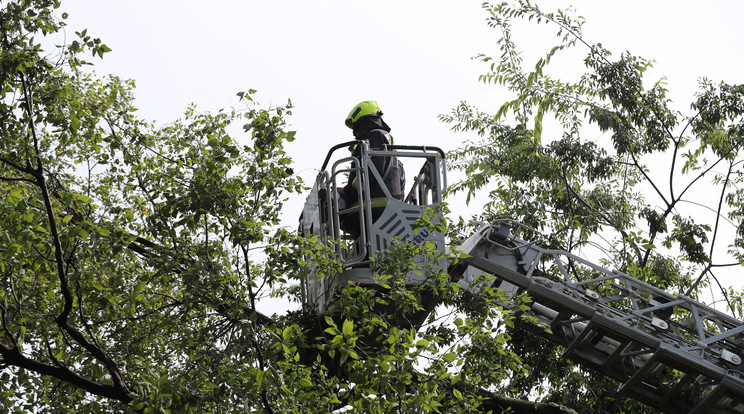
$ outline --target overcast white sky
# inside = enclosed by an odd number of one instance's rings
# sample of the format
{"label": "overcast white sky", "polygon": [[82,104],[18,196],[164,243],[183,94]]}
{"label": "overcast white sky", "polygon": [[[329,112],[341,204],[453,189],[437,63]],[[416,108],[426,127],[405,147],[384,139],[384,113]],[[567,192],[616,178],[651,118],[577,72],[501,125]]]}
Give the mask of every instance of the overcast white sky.
{"label": "overcast white sky", "polygon": [[[86,27],[114,50],[95,65],[98,73],[112,73],[137,80],[137,103],[142,116],[165,124],[181,115],[187,103],[195,103],[205,111],[236,105],[235,92],[255,88],[262,104],[283,104],[290,97],[296,107],[292,121],[298,132],[298,147],[308,142],[321,149],[352,137],[341,121],[356,102],[369,99],[378,100],[398,142],[455,144],[464,138],[452,133],[435,118],[465,100],[487,109],[495,108],[503,99],[496,88],[477,83],[477,76],[487,70],[484,65],[469,58],[479,53],[496,55],[497,31],[488,27],[480,0],[384,0],[368,1],[330,0],[214,1],[178,0],[63,0],[62,10],[70,12],[69,34]],[[744,82],[742,47],[744,43],[744,26],[739,22],[744,13],[744,1],[629,1],[558,0],[537,2],[546,10],[571,5],[587,20],[584,33],[589,42],[600,42],[617,54],[625,50],[657,61],[658,76],[667,75],[673,95],[685,109],[699,76],[736,83]],[[298,164],[315,166],[316,158],[306,160],[304,148],[297,158]]]}
{"label": "overcast white sky", "polygon": [[[298,141],[291,146],[300,170],[315,167],[328,146],[353,137],[341,122],[353,105],[362,100],[373,99],[380,103],[398,143],[436,143],[452,148],[465,137],[451,133],[436,117],[466,100],[486,109],[496,108],[503,99],[496,88],[478,83],[477,76],[486,71],[485,65],[469,58],[479,53],[496,55],[497,31],[488,27],[480,0],[385,0],[365,1],[333,0],[231,0],[63,0],[62,9],[70,12],[70,35],[84,27],[114,50],[95,65],[98,73],[112,73],[137,80],[137,105],[142,116],[164,124],[180,116],[188,103],[195,103],[205,111],[236,105],[236,92],[251,88],[259,90],[258,99],[262,104],[284,104],[290,97],[296,107],[291,121],[298,132]],[[617,54],[625,50],[657,61],[658,76],[667,75],[670,89],[682,108],[687,108],[699,76],[736,83],[744,83],[743,57],[744,27],[739,21],[744,14],[744,2],[738,1],[563,0],[537,2],[546,10],[571,5],[587,20],[584,33],[590,43],[600,42]]]}
{"label": "overcast white sky", "polygon": [[[353,105],[362,100],[378,100],[397,143],[437,145],[449,151],[468,137],[453,133],[436,116],[451,111],[462,99],[493,112],[505,98],[499,89],[479,83],[476,78],[488,68],[470,57],[482,53],[498,56],[496,45],[499,33],[487,26],[481,0],[383,0],[367,1],[335,0],[210,0],[63,0],[62,10],[70,13],[68,38],[83,27],[114,50],[95,64],[98,74],[110,73],[137,80],[136,104],[144,118],[163,124],[180,117],[188,103],[195,103],[204,111],[234,106],[238,90],[257,89],[259,103],[279,105],[291,99],[296,107],[291,121],[299,139],[288,147],[296,163],[295,170],[310,184],[329,146],[353,138],[342,122]],[[679,110],[688,109],[699,77],[743,84],[744,2],[736,0],[678,1],[627,0],[621,1],[574,0],[536,1],[547,12],[573,5],[578,14],[585,17],[584,35],[589,43],[601,43],[617,55],[626,50],[657,62],[653,77],[665,76]],[[288,207],[288,224],[294,226],[301,207],[300,202]],[[561,132],[544,130],[543,141]],[[553,33],[543,38],[545,47],[553,44]],[[516,38],[517,44],[530,44],[535,39]],[[531,29],[522,34],[528,37],[541,31]]]}

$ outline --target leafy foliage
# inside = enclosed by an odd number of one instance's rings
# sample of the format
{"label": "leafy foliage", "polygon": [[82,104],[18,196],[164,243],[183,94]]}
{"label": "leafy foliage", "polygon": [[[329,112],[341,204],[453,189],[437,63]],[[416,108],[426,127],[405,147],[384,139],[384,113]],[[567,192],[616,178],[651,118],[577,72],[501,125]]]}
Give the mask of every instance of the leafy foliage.
{"label": "leafy foliage", "polygon": [[[340,270],[328,247],[279,226],[279,214],[288,194],[304,190],[283,147],[296,134],[286,128],[292,105],[265,108],[253,102],[254,90],[238,93],[243,109],[204,114],[189,106],[182,118],[160,127],[137,117],[132,82],[113,76],[100,78],[87,71],[91,58],[102,57],[111,49],[83,29],[71,43],[52,47],[66,23],[55,16],[59,1],[21,0],[3,2],[0,63],[0,254],[0,409],[6,412],[329,412],[339,409],[368,412],[538,412],[567,412],[563,408],[512,399],[502,382],[508,373],[528,370],[517,356],[503,349],[506,320],[497,309],[500,292],[486,288],[481,295],[466,294],[439,265],[445,254],[430,243],[397,245],[378,258],[378,288],[346,285],[328,315],[320,316],[298,311],[279,316],[261,313],[261,299],[272,294],[290,300],[297,292],[296,278],[307,277],[307,261],[331,273]],[[431,211],[419,224],[431,231],[445,231],[443,212]],[[414,290],[404,282],[410,272],[425,276],[426,282]],[[449,306],[429,315],[427,308],[439,302]],[[422,331],[413,317],[426,320]]]}
{"label": "leafy foliage", "polygon": [[[500,57],[478,56],[490,69],[480,78],[484,83],[505,87],[511,96],[495,114],[484,113],[464,103],[442,118],[457,131],[472,132],[481,137],[452,153],[456,165],[468,178],[454,186],[452,192],[467,191],[468,197],[485,192],[489,194],[484,218],[507,218],[520,221],[542,232],[550,246],[586,255],[671,292],[695,295],[700,287],[717,282],[722,269],[743,264],[741,252],[741,173],[744,116],[742,86],[702,80],[690,116],[673,109],[663,79],[652,83],[646,79],[653,62],[626,52],[616,58],[600,44],[590,44],[582,35],[583,19],[561,11],[546,13],[528,0],[483,5],[490,15],[489,24],[500,31]],[[533,370],[526,380],[514,378],[519,390],[543,392],[547,399],[575,404],[575,397],[592,403],[586,412],[616,411],[605,404],[612,400],[611,392],[600,394],[594,390],[594,378],[586,377],[577,388],[561,379],[566,375],[586,375],[557,361],[547,370]],[[557,29],[557,42],[529,68],[513,38],[513,24],[522,19]],[[550,75],[559,54],[580,48],[585,49],[584,74],[571,82]],[[528,362],[545,355],[535,344],[520,348],[513,340],[508,345]],[[721,289],[729,311],[741,318],[741,299]],[[541,371],[548,377],[548,385],[540,383]]]}
{"label": "leafy foliage", "polygon": [[[0,407],[8,412],[49,411],[108,412],[404,412],[572,412],[564,406],[582,406],[586,412],[633,411],[639,406],[609,397],[605,382],[557,358],[554,349],[518,329],[520,313],[501,309],[507,295],[486,286],[477,294],[466,292],[438,264],[443,257],[458,260],[428,243],[394,245],[377,259],[377,288],[348,284],[337,295],[328,315],[317,316],[300,310],[280,316],[261,313],[261,299],[272,294],[290,300],[297,294],[296,278],[307,277],[307,261],[331,273],[340,271],[328,247],[279,226],[279,214],[288,194],[304,190],[283,147],[296,135],[286,127],[293,106],[261,108],[252,89],[238,94],[242,108],[206,114],[188,107],[182,118],[160,127],[137,117],[133,99],[134,83],[114,76],[100,78],[87,71],[91,59],[103,57],[111,49],[83,29],[70,44],[52,47],[66,23],[56,17],[57,0],[16,0],[3,3],[0,63],[0,280]],[[583,43],[580,22],[561,12],[546,15],[526,1],[517,5],[486,6],[493,26],[501,30],[502,57],[481,80],[506,86],[517,95],[492,116],[464,104],[444,119],[460,130],[477,131],[484,139],[453,154],[469,178],[454,191],[491,192],[487,215],[517,219],[545,233],[549,246],[575,251],[601,246],[607,262],[663,288],[694,293],[721,264],[720,217],[739,224],[744,213],[738,168],[742,126],[741,87],[704,82],[690,118],[670,109],[662,81],[647,89],[643,76],[651,62],[625,53],[616,63],[605,49]],[[518,16],[558,25],[560,42],[526,72],[511,33],[511,21]],[[546,76],[548,66],[559,52],[581,45],[588,46],[587,74],[573,84]],[[720,201],[712,223],[682,210],[697,185],[719,189]],[[646,162],[661,153],[672,156],[667,191]],[[433,211],[418,224],[430,231],[453,231],[439,211]],[[740,262],[744,225],[738,225],[726,254]],[[585,138],[587,124],[612,136],[611,142]],[[741,314],[741,294],[726,290],[732,310]],[[426,276],[421,286],[407,286],[406,274]],[[529,308],[529,297],[514,298],[515,310]],[[557,138],[549,127],[554,120],[562,127]],[[540,403],[526,400],[540,394]]]}
{"label": "leafy foliage", "polygon": [[[222,407],[252,407],[254,402],[244,402],[245,392],[253,392],[270,408],[265,385],[254,380],[267,371],[260,324],[268,318],[256,311],[256,302],[268,286],[285,282],[284,276],[260,268],[254,248],[278,239],[292,240],[286,231],[275,231],[285,194],[301,190],[301,184],[292,174],[283,146],[295,134],[284,130],[290,106],[262,109],[252,103],[252,91],[240,95],[247,109],[201,115],[190,107],[182,119],[160,128],[136,118],[132,94],[133,83],[113,76],[101,80],[84,71],[85,55],[100,56],[111,50],[84,30],[73,43],[49,51],[44,48],[65,25],[53,15],[58,2],[26,1],[4,4],[0,85],[3,140],[0,149],[0,179],[3,225],[0,262],[2,327],[0,349],[4,393],[0,405],[9,412],[47,406],[91,412],[112,410],[120,402],[134,410],[181,411],[185,407],[218,410]],[[243,144],[231,137],[235,124],[242,122],[250,143]],[[8,365],[23,369],[7,372]],[[245,371],[255,375],[247,381]]]}

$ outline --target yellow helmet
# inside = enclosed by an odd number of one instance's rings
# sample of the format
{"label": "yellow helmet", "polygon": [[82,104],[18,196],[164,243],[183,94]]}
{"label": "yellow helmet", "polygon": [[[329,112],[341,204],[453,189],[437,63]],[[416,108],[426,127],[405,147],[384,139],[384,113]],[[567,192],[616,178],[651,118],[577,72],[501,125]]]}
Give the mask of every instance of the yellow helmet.
{"label": "yellow helmet", "polygon": [[361,117],[369,115],[375,115],[382,116],[382,112],[379,106],[376,101],[364,101],[354,106],[354,108],[350,112],[345,121],[345,125],[349,128],[353,128],[353,124],[358,121]]}

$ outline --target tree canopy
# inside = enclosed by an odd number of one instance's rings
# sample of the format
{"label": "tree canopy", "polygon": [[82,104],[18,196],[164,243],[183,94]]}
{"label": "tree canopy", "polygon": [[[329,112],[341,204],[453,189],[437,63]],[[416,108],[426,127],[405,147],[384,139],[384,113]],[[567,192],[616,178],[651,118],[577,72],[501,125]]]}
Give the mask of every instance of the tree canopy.
{"label": "tree canopy", "polygon": [[[494,114],[484,112],[464,102],[441,120],[452,124],[454,130],[474,133],[480,138],[470,141],[452,154],[458,168],[468,177],[451,190],[472,195],[488,193],[484,219],[509,218],[526,224],[541,233],[549,246],[582,255],[675,294],[723,302],[722,310],[742,319],[742,292],[718,281],[730,269],[741,270],[743,241],[742,175],[744,128],[744,87],[702,79],[689,113],[683,113],[670,101],[664,79],[647,79],[654,62],[625,52],[616,57],[599,43],[593,43],[582,35],[583,19],[561,11],[546,13],[528,0],[515,2],[485,5],[491,26],[500,32],[500,57],[478,56],[490,69],[479,78],[486,84],[505,87],[512,96]],[[604,380],[568,368],[559,358],[548,367],[534,337],[507,343],[533,367],[543,366],[532,370],[524,384],[529,392],[544,390],[551,398],[575,406],[589,402],[586,412],[630,410],[625,404],[611,402],[611,388],[606,397],[595,398]],[[531,21],[532,27],[546,25],[557,34],[557,41],[531,62],[526,62],[514,34],[519,21]],[[583,49],[585,69],[569,80],[550,73],[566,73],[566,58],[573,59]],[[565,381],[567,377],[587,375],[586,380]],[[700,296],[704,286],[714,293]]]}
{"label": "tree canopy", "polygon": [[[287,123],[293,105],[264,107],[254,101],[255,90],[238,93],[241,108],[205,114],[190,106],[181,118],[160,127],[137,116],[133,97],[134,81],[98,76],[88,68],[111,49],[87,30],[76,31],[72,41],[57,45],[66,17],[54,0],[9,0],[0,8],[0,217],[0,408],[6,411],[167,412],[488,412],[541,413],[631,411],[639,406],[609,394],[612,384],[559,358],[555,347],[518,330],[520,316],[499,306],[504,293],[487,287],[477,294],[465,293],[444,269],[420,268],[409,260],[413,254],[448,255],[427,244],[395,246],[378,259],[379,281],[385,292],[347,285],[328,315],[318,316],[300,310],[272,316],[261,311],[261,297],[297,298],[297,279],[306,276],[306,260],[335,272],[340,270],[327,247],[280,225],[279,214],[289,194],[305,191],[283,146],[295,138]],[[464,104],[442,119],[459,131],[477,131],[483,141],[466,145],[451,156],[469,177],[453,191],[490,192],[487,216],[517,219],[544,233],[550,246],[578,252],[599,244],[606,263],[667,290],[693,295],[714,279],[717,269],[741,262],[742,225],[734,225],[734,237],[724,241],[723,223],[742,223],[744,196],[740,188],[743,87],[703,82],[690,117],[671,109],[661,81],[648,88],[642,77],[650,62],[626,53],[617,59],[599,45],[590,45],[581,36],[581,22],[564,13],[546,14],[526,1],[515,5],[485,5],[492,25],[500,31],[501,58],[480,57],[492,67],[482,80],[507,86],[517,96],[493,116]],[[530,18],[557,26],[560,43],[526,71],[509,31],[514,18]],[[555,54],[581,44],[587,49],[586,74],[573,84],[545,75]],[[711,223],[684,210],[696,185],[716,190]],[[433,292],[442,303],[420,327],[397,323],[397,316],[422,309],[422,297]],[[661,154],[671,158],[668,171],[661,182],[647,164]],[[411,270],[428,274],[426,284],[407,289],[402,279]],[[741,318],[741,294],[730,289],[725,294],[732,312]],[[607,143],[584,131],[589,124],[612,136]],[[445,218],[421,224],[445,229]],[[528,306],[529,298],[522,296],[516,306]]]}

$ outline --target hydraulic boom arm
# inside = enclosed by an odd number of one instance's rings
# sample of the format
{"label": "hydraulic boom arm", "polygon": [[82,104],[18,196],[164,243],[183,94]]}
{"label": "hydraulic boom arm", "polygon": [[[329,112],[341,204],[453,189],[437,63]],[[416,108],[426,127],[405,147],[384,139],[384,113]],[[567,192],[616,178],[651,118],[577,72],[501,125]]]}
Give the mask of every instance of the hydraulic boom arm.
{"label": "hydraulic boom arm", "polygon": [[458,248],[471,257],[464,260],[469,266],[459,284],[472,291],[479,290],[484,283],[498,287],[510,297],[526,292],[534,302],[530,311],[537,323],[532,324],[535,332],[565,347],[563,355],[621,382],[618,392],[669,413],[744,413],[744,323],[683,295],[674,296],[619,271],[610,271],[564,251],[548,250],[513,236],[511,223],[503,222],[496,225],[484,225]]}

